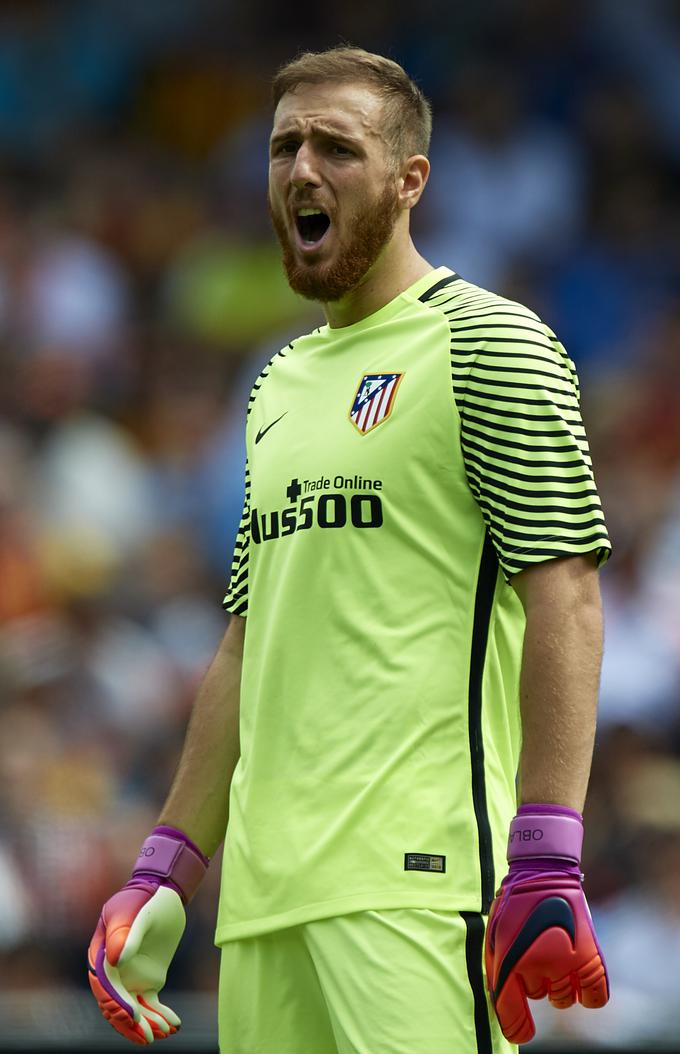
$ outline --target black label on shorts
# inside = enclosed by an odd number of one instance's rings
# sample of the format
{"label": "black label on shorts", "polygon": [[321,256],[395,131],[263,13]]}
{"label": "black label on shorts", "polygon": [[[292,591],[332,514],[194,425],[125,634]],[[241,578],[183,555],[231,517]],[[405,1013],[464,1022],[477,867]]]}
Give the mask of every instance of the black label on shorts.
{"label": "black label on shorts", "polygon": [[413,870],[434,872],[438,872],[442,873],[446,871],[446,857],[442,855],[438,855],[418,853],[405,853],[404,870]]}

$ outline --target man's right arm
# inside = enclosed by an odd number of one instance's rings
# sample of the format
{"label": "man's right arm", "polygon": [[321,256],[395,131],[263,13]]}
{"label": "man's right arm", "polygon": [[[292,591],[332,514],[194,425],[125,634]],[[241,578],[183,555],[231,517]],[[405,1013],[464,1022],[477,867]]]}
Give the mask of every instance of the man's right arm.
{"label": "man's right arm", "polygon": [[199,689],[194,705],[177,771],[158,823],[179,829],[195,842],[206,856],[211,857],[224,839],[227,824],[229,792],[233,773],[240,754],[239,731],[239,701],[243,648],[246,620],[233,614],[225,635]]}
{"label": "man's right arm", "polygon": [[244,619],[234,615],[197,694],[177,772],[157,826],[145,840],[129,881],[105,902],[88,950],[88,980],[102,1013],[116,1030],[133,1042],[145,1045],[176,1031],[181,1023],[178,1015],[158,998],[185,925],[185,908],[200,884],[211,857],[222,841],[226,832],[230,784],[240,754],[239,733],[239,699],[245,625]]}

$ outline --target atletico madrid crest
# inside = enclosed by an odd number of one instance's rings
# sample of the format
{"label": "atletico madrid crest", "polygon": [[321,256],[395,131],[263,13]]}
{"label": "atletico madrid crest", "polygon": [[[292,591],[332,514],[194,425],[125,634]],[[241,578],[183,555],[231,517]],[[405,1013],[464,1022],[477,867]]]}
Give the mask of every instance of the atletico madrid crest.
{"label": "atletico madrid crest", "polygon": [[393,406],[397,389],[404,375],[403,373],[383,373],[381,374],[365,374],[359,383],[349,415],[352,422],[360,433],[364,435],[388,418]]}

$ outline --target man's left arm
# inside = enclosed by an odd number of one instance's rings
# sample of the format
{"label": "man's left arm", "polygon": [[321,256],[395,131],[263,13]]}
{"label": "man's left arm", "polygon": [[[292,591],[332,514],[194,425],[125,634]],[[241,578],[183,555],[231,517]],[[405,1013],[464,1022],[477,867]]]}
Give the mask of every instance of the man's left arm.
{"label": "man's left arm", "polygon": [[520,684],[522,735],[519,775],[519,803],[554,803],[582,812],[585,800],[593,749],[602,650],[603,624],[598,572],[593,556],[573,556],[533,565],[513,577],[511,581],[524,607],[526,622]]}
{"label": "man's left arm", "polygon": [[[513,1043],[527,1042],[535,1032],[527,999],[548,996],[553,1005],[565,1008],[578,1000],[587,1007],[601,1006],[608,1000],[608,980],[581,884],[582,810],[591,763],[602,639],[602,622],[595,564],[603,564],[611,549],[596,486],[582,418],[576,367],[555,335],[532,311],[499,298],[486,299],[475,337],[459,340],[455,311],[451,313],[453,390],[460,421],[460,438],[469,489],[478,503],[506,581],[515,588],[527,613],[520,685],[523,744],[520,757],[519,808],[509,827],[508,871],[491,906],[485,940],[486,975],[491,998],[505,1036]],[[465,300],[460,321],[470,309]]]}
{"label": "man's left arm", "polygon": [[582,809],[585,799],[593,749],[602,645],[602,617],[597,568],[589,556],[573,556],[532,565],[511,578],[526,613],[526,626],[520,683],[520,695],[523,738],[519,774],[519,809],[510,826],[508,849],[509,868],[491,908],[485,939],[485,965],[491,998],[503,1032],[512,1043],[526,1043],[536,1031],[527,999],[547,996],[555,1007],[565,1008],[577,1001],[592,1009],[604,1005],[609,997],[608,976],[581,884]]}

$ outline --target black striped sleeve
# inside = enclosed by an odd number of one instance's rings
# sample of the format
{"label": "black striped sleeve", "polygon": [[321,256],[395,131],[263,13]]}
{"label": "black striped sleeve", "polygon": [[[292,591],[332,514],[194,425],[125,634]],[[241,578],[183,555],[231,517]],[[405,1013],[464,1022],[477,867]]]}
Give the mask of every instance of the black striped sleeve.
{"label": "black striped sleeve", "polygon": [[230,579],[223,604],[226,611],[243,617],[247,616],[248,600],[248,577],[250,538],[250,479],[248,461],[246,458],[245,473],[245,494],[242,515],[234,547]]}
{"label": "black striped sleeve", "polygon": [[[573,362],[550,329],[529,310],[487,293],[461,305],[448,305],[453,391],[461,422],[461,445],[470,489],[478,502],[507,580],[529,565],[562,556],[596,553],[599,565],[607,559],[611,548],[594,479],[589,449],[580,411],[578,380]],[[471,307],[481,311],[478,320]]]}
{"label": "black striped sleeve", "polygon": [[[251,516],[251,483],[249,459],[246,455],[245,472],[245,491],[242,515],[234,547],[230,579],[222,605],[228,612],[245,617],[248,610],[248,579],[250,548]],[[274,354],[261,371],[254,383],[249,396],[246,411],[246,430],[251,413],[259,392],[277,359],[286,357],[288,348],[294,347],[290,343],[287,349],[281,349]]]}

